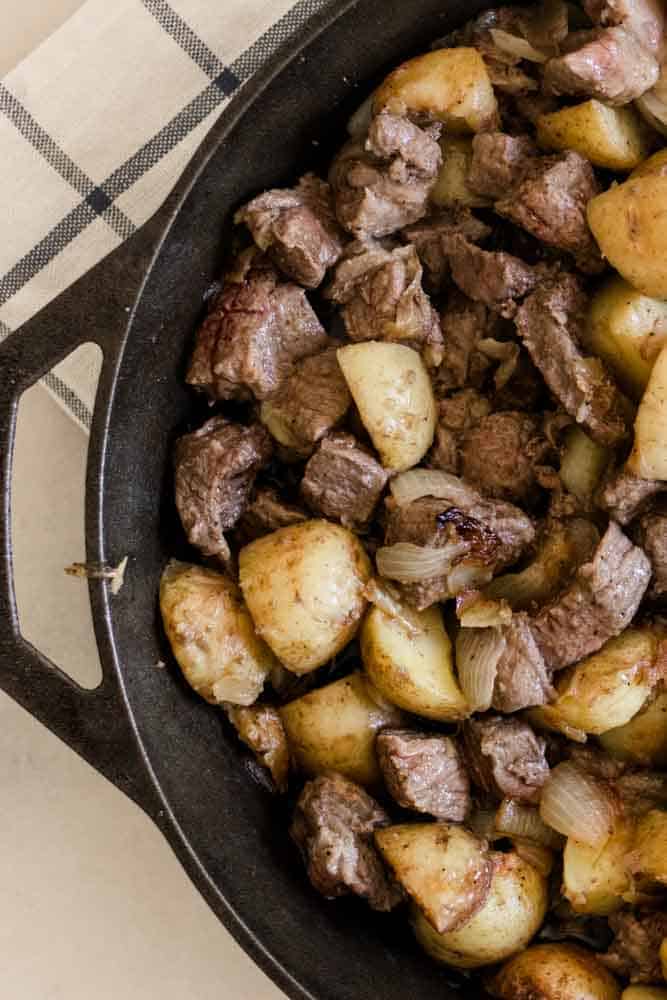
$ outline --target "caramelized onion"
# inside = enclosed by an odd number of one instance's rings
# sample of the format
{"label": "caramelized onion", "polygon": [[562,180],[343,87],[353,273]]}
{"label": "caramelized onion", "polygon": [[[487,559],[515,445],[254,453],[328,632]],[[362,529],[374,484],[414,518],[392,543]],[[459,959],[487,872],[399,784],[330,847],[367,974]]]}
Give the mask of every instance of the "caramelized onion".
{"label": "caramelized onion", "polygon": [[542,52],[535,48],[525,39],[511,34],[501,29],[491,28],[490,31],[495,46],[502,51],[517,58],[538,63],[545,63],[548,57]]}
{"label": "caramelized onion", "polygon": [[603,846],[611,834],[613,819],[614,803],[605,788],[573,763],[565,762],[554,768],[542,791],[540,806],[540,814],[545,823],[564,835],[592,846]]}
{"label": "caramelized onion", "polygon": [[364,594],[368,601],[376,606],[386,615],[399,621],[411,636],[417,635],[422,627],[416,618],[415,612],[401,602],[399,596],[393,587],[386,582],[373,577],[365,587]]}
{"label": "caramelized onion", "polygon": [[506,601],[489,599],[478,591],[472,591],[457,597],[456,606],[456,613],[462,628],[480,628],[495,627],[509,624],[512,618],[512,610]]}
{"label": "caramelized onion", "polygon": [[508,837],[527,839],[543,846],[557,849],[562,846],[562,837],[543,821],[536,807],[527,805],[512,799],[504,799],[495,816],[495,829],[501,834]]}
{"label": "caramelized onion", "polygon": [[377,550],[376,557],[377,569],[380,575],[404,583],[417,583],[427,579],[447,575],[454,561],[462,556],[468,549],[468,544],[459,542],[448,544],[440,548],[415,545],[411,543],[400,542]]}
{"label": "caramelized onion", "polygon": [[440,470],[413,469],[398,475],[389,482],[392,495],[400,507],[405,506],[414,501],[426,496],[447,499],[455,507],[459,502],[464,503],[470,499],[470,489],[464,485],[459,478],[451,474]]}
{"label": "caramelized onion", "polygon": [[507,643],[499,630],[491,628],[477,629],[466,628],[460,630],[456,640],[456,663],[460,686],[472,711],[485,711],[490,708],[495,684],[498,663]]}

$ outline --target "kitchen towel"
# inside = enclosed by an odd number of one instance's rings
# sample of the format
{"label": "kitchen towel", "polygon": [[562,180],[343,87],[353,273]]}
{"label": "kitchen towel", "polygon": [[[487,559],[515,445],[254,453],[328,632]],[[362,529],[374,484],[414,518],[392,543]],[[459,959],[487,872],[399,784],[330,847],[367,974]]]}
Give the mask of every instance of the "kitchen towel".
{"label": "kitchen towel", "polygon": [[[234,94],[292,33],[330,0],[144,0],[86,0],[48,37],[6,74],[0,84],[0,218],[3,222],[0,244],[0,341],[16,330],[133,233],[159,209],[195,152]],[[83,430],[89,429],[100,361],[98,348],[83,346],[44,378],[45,385]]]}

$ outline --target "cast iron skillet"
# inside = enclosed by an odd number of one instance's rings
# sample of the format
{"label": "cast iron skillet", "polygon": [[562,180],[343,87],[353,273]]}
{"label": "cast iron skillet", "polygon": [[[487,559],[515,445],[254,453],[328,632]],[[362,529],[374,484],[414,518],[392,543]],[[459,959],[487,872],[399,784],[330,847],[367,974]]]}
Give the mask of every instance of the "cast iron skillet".
{"label": "cast iron skillet", "polygon": [[[204,419],[183,383],[184,367],[206,289],[217,275],[229,241],[232,209],[260,189],[289,182],[308,167],[322,168],[342,139],[345,118],[386,70],[487,5],[481,0],[333,0],[233,101],[168,204],[143,230],[0,347],[0,687],[142,806],[164,833],[192,879],[219,917],[260,966],[295,1000],[447,999],[449,975],[417,951],[404,915],[370,917],[366,906],[350,899],[326,904],[309,886],[287,837],[284,810],[252,776],[236,741],[221,723],[221,714],[193,695],[172,669],[154,669],[159,660],[171,662],[157,623],[156,594],[161,570],[181,538],[171,500],[170,453],[174,436]],[[129,555],[125,585],[115,598],[99,580],[89,585],[104,676],[94,692],[82,690],[20,636],[12,583],[10,521],[11,460],[17,404],[22,392],[82,342],[96,341],[105,353],[89,448],[86,508],[87,560],[114,564]]]}

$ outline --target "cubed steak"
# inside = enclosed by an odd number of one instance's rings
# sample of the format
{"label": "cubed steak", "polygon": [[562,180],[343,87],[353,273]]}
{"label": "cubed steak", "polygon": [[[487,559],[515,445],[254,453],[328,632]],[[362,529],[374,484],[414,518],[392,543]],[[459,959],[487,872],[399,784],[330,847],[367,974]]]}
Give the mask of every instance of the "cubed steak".
{"label": "cubed steak", "polygon": [[662,940],[667,937],[667,913],[658,911],[645,910],[637,912],[623,910],[609,916],[609,925],[614,934],[614,939],[606,954],[600,956],[602,962],[614,973],[628,979],[633,983],[655,983],[663,980],[659,953]]}
{"label": "cubed steak", "polygon": [[463,479],[475,485],[486,495],[515,502],[528,503],[540,495],[537,474],[552,448],[542,432],[539,419],[535,415],[518,412],[498,412],[484,416],[464,434],[461,455],[461,474]]}
{"label": "cubed steak", "polygon": [[659,598],[667,594],[667,513],[663,510],[645,514],[640,520],[638,538],[640,545],[650,560],[652,571],[652,577],[649,594],[652,598]]}
{"label": "cubed steak", "polygon": [[585,99],[594,98],[611,105],[620,106],[631,102],[653,87],[659,77],[659,65],[655,57],[632,32],[621,26],[575,32],[570,38],[573,48],[548,61],[544,69],[543,86],[548,94]]}
{"label": "cubed steak", "polygon": [[549,776],[549,767],[545,755],[546,741],[536,735],[530,726],[524,721],[500,716],[490,716],[467,721],[463,729],[465,757],[473,782],[484,791],[498,798],[508,798],[533,803],[539,802],[542,788]]}
{"label": "cubed steak", "polygon": [[663,481],[645,479],[638,477],[624,467],[613,473],[602,485],[596,498],[598,505],[621,525],[627,525],[641,513],[655,496],[667,490],[667,484]]}
{"label": "cubed steak", "polygon": [[471,213],[469,209],[453,208],[425,218],[421,221],[405,228],[401,236],[409,243],[415,246],[425,272],[425,285],[431,291],[441,291],[450,274],[449,255],[453,237],[461,236],[472,243],[479,243],[491,234],[491,228]]}
{"label": "cubed steak", "polygon": [[538,152],[533,140],[527,135],[512,136],[502,132],[491,132],[474,135],[472,142],[473,155],[468,176],[468,184],[471,189],[480,194],[495,199],[501,199],[518,184],[531,165]]}
{"label": "cubed steak", "polygon": [[394,800],[404,808],[431,815],[438,819],[462,822],[471,808],[470,785],[462,758],[455,740],[451,737],[438,734],[398,729],[386,729],[379,734],[376,741],[376,748],[381,769],[388,790]]}
{"label": "cubed steak", "polygon": [[301,486],[302,497],[310,509],[323,516],[338,521],[344,526],[356,531],[364,531],[368,527],[389,475],[369,450],[361,446],[352,435],[345,433],[332,433],[323,439],[318,449],[309,460],[306,466]]}

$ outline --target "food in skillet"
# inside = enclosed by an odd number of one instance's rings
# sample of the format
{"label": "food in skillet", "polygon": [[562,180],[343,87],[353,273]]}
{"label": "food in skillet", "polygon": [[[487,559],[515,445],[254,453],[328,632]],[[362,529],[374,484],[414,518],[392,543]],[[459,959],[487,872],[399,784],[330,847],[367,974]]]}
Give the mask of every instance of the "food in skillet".
{"label": "food in skillet", "polygon": [[539,6],[491,9],[391,73],[348,122],[349,135],[323,179],[307,173],[293,188],[263,192],[236,213],[247,246],[230,264],[197,336],[186,380],[212,402],[211,418],[176,442],[176,505],[200,564],[170,563],[161,580],[160,601],[166,633],[187,682],[210,703],[219,705],[279,790],[297,794],[291,829],[315,888],[328,897],[357,894],[376,910],[402,909],[423,949],[437,961],[464,970],[484,967],[485,987],[502,1000],[610,1000],[667,997],[667,149],[667,84],[663,78],[665,12],[661,0],[585,0],[585,10],[554,0]]}

